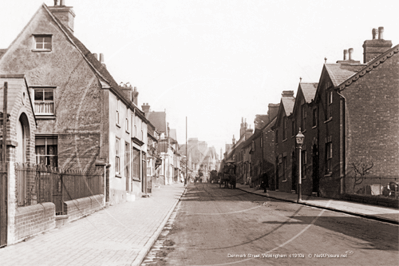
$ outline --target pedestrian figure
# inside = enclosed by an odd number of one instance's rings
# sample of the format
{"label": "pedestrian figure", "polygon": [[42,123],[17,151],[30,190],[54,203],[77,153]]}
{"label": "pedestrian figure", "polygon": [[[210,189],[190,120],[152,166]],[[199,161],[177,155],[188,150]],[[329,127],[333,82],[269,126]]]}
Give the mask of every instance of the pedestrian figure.
{"label": "pedestrian figure", "polygon": [[268,178],[266,172],[264,175],[263,173],[262,180],[262,186],[264,190],[264,194],[265,193],[267,192],[268,182]]}

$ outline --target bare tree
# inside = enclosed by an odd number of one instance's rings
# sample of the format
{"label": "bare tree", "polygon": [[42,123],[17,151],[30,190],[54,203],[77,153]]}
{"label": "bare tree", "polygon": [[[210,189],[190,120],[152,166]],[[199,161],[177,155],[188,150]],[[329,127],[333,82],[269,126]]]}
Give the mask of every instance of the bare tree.
{"label": "bare tree", "polygon": [[355,187],[363,182],[364,177],[365,177],[373,167],[374,165],[373,161],[366,161],[362,159],[360,161],[352,163],[352,167],[354,172],[355,178],[353,186],[353,190],[355,190]]}

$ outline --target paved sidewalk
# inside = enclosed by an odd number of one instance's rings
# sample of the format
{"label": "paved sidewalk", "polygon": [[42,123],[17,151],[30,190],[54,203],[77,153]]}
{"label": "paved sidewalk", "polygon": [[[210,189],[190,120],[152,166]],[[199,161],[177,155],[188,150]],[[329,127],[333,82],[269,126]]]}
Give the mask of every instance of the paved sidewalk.
{"label": "paved sidewalk", "polygon": [[57,229],[51,230],[23,242],[0,249],[0,265],[38,265],[42,266],[49,265],[139,265],[161,232],[167,220],[184,192],[185,188],[183,184],[174,184],[154,189],[151,198],[140,198],[133,202],[127,202],[112,206]]}
{"label": "paved sidewalk", "polygon": [[[303,195],[302,198],[301,204],[323,208],[347,213],[368,218],[374,219],[391,223],[399,224],[399,210],[393,208],[389,208],[378,206],[371,205],[360,203],[337,200]],[[296,203],[298,195],[297,194],[281,192],[271,191],[263,192],[263,189],[259,189],[251,188],[247,185],[237,184],[236,187],[244,191],[268,197],[272,198]]]}

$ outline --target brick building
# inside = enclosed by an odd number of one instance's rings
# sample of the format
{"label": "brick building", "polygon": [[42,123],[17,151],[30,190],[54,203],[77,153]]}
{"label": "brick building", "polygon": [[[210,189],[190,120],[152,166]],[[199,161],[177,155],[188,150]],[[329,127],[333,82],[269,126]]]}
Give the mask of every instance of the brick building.
{"label": "brick building", "polygon": [[140,196],[144,189],[145,165],[147,134],[147,120],[144,114],[137,106],[137,91],[130,86],[119,86],[105,67],[103,55],[98,56],[89,51],[74,35],[75,14],[71,6],[57,5],[49,7],[43,3],[26,26],[2,55],[0,62],[0,74],[20,73],[25,75],[34,104],[37,126],[35,139],[36,147],[36,162],[68,169],[79,169],[84,171],[94,169],[100,165],[108,165],[106,198],[111,204]]}
{"label": "brick building", "polygon": [[[377,30],[373,29],[373,40],[366,40],[363,45],[364,53],[363,63],[352,58],[353,49],[344,50],[344,58],[334,63],[325,63],[318,83],[300,83],[295,100],[292,93],[283,92],[279,113],[274,127],[276,151],[277,177],[276,189],[287,192],[297,190],[298,162],[298,153],[294,138],[300,128],[305,137],[302,153],[302,175],[303,179],[302,192],[306,195],[317,194],[323,197],[340,198],[350,195],[367,195],[396,197],[392,191],[397,181],[399,170],[399,137],[397,133],[399,128],[399,72],[398,55],[399,45],[392,47],[391,41],[383,40],[383,28],[379,28],[377,37]],[[384,201],[380,204],[391,204]]]}
{"label": "brick building", "polygon": [[156,131],[159,135],[158,144],[158,151],[159,155],[162,160],[162,164],[159,169],[158,176],[158,184],[172,184],[175,176],[179,175],[180,167],[180,161],[181,157],[178,153],[179,146],[177,140],[177,134],[175,129],[170,129],[169,124],[166,119],[166,112],[151,111],[150,105],[147,103],[142,106],[142,108],[148,121],[154,126]]}
{"label": "brick building", "polygon": [[[6,151],[5,158],[7,163],[0,163],[0,246],[14,243],[23,236],[25,231],[29,231],[37,233],[44,229],[50,229],[56,225],[50,222],[48,218],[54,216],[54,203],[37,205],[36,198],[36,192],[32,187],[34,188],[35,178],[31,176],[25,177],[16,175],[15,164],[35,163],[35,146],[36,118],[33,109],[33,102],[30,96],[27,82],[23,74],[8,74],[6,75],[0,74],[0,101],[1,135],[3,140],[3,121],[4,95],[5,87],[7,87],[7,113],[6,150],[5,152],[1,146],[1,161],[3,161],[3,155]],[[33,217],[37,211],[42,211],[44,214],[36,219],[36,224],[26,223],[25,220]],[[26,182],[21,182],[21,178],[26,178]],[[28,193],[30,202],[26,202],[27,198]],[[26,205],[33,205],[28,207],[22,207]]]}
{"label": "brick building", "polygon": [[264,126],[261,129],[262,135],[261,133],[262,141],[261,139],[262,147],[261,145],[262,153],[262,167],[261,169],[262,175],[266,175],[266,184],[269,189],[275,189],[275,171],[276,167],[275,152],[275,140],[274,142],[275,135],[272,129],[277,119],[277,115],[279,110],[279,104],[269,104],[268,107],[267,119]]}
{"label": "brick building", "polygon": [[[362,193],[369,186],[373,187],[378,185],[378,189],[372,190],[370,194],[375,195],[394,196],[390,194],[384,194],[386,189],[393,189],[389,182],[398,183],[399,171],[399,65],[399,45],[392,47],[391,41],[383,39],[383,29],[381,26],[378,30],[378,38],[376,38],[377,30],[373,29],[373,39],[365,41],[363,45],[364,51],[364,64],[361,69],[334,88],[340,98],[340,114],[339,119],[343,125],[340,135],[343,140],[340,145],[344,151],[340,155],[340,178],[344,180],[341,184],[341,192],[347,194]],[[363,181],[354,185],[356,174],[355,168],[360,168],[362,164],[371,167]]]}
{"label": "brick building", "polygon": [[294,91],[283,91],[275,124],[271,127],[275,135],[275,163],[276,167],[275,182],[275,189],[284,192],[291,192],[292,190],[296,190],[296,165],[295,142],[296,129],[295,120],[293,120],[293,111],[295,100],[294,95]]}
{"label": "brick building", "polygon": [[[291,135],[294,136],[298,134],[300,130],[306,136],[301,151],[301,166],[302,172],[301,176],[302,180],[302,193],[306,195],[310,195],[314,192],[318,193],[319,189],[319,176],[318,167],[319,163],[318,158],[318,127],[317,114],[318,110],[316,104],[314,103],[314,99],[318,83],[308,83],[300,82],[297,91],[293,111],[291,122]],[[295,149],[295,158],[299,158],[299,149]],[[295,169],[299,169],[299,163],[297,160]],[[298,173],[295,173],[294,177],[298,177]],[[296,185],[296,181],[292,182]],[[296,187],[294,190],[297,191]]]}

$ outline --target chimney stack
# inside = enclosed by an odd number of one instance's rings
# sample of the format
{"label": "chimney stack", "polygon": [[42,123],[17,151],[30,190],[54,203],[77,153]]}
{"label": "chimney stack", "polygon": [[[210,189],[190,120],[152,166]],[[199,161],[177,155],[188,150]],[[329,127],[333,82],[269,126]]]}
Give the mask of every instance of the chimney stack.
{"label": "chimney stack", "polygon": [[133,94],[133,101],[137,106],[138,104],[138,98],[139,92],[138,92],[136,87],[134,87]]}
{"label": "chimney stack", "polygon": [[377,31],[377,29],[372,29],[372,40],[366,40],[363,45],[363,51],[364,49],[363,56],[364,63],[366,63],[383,53],[392,47],[392,42],[388,40],[384,40],[383,36],[384,28],[379,26],[378,31],[378,39],[376,39]]}
{"label": "chimney stack", "polygon": [[344,49],[343,52],[343,60],[347,60],[347,58],[348,50]]}
{"label": "chimney stack", "polygon": [[293,90],[289,90],[287,91],[283,91],[282,93],[282,97],[294,97],[294,91]]}
{"label": "chimney stack", "polygon": [[98,58],[98,54],[97,53],[93,53],[93,55],[98,61],[99,59]]}
{"label": "chimney stack", "polygon": [[56,18],[68,29],[73,33],[74,31],[74,22],[75,14],[72,7],[69,7],[65,5],[65,0],[61,0],[61,4],[57,4],[60,2],[58,0],[54,0],[54,6],[47,7],[49,8],[49,9]]}
{"label": "chimney stack", "polygon": [[269,103],[268,106],[268,113],[267,113],[269,117],[270,121],[271,121],[277,116],[279,108],[279,104],[277,104]]}
{"label": "chimney stack", "polygon": [[101,53],[99,55],[99,60],[103,67],[106,68],[106,65],[104,61],[105,59],[104,60],[104,55],[105,54]]}
{"label": "chimney stack", "polygon": [[147,118],[147,115],[150,111],[150,107],[148,103],[144,103],[142,106],[142,109],[146,116]]}

